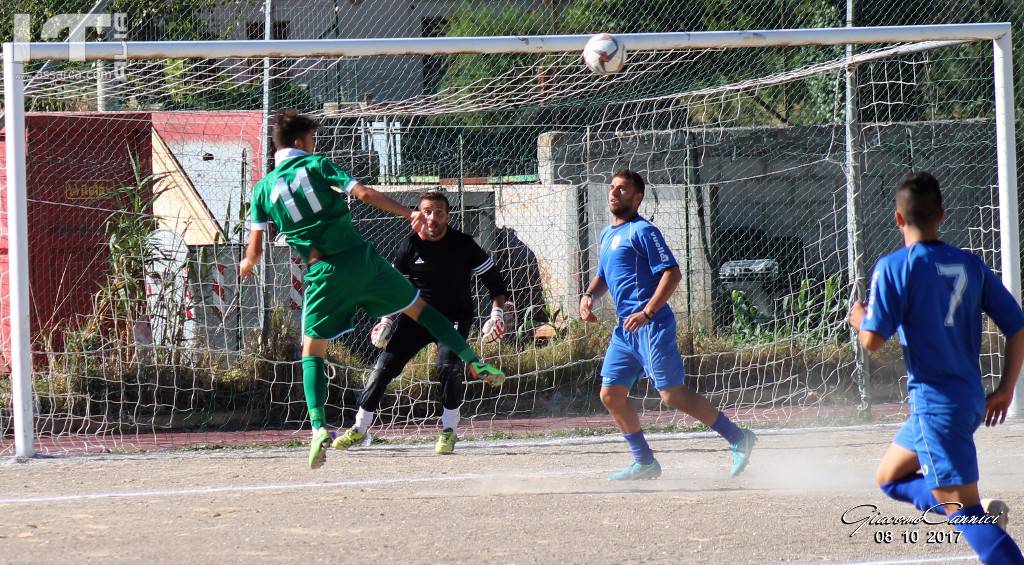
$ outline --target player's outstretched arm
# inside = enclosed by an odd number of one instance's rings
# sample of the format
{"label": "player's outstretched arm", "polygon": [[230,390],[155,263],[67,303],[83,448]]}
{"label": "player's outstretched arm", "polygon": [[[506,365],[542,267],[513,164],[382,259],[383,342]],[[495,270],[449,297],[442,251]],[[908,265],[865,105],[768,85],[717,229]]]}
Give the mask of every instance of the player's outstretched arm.
{"label": "player's outstretched arm", "polygon": [[240,277],[245,278],[252,276],[255,265],[258,264],[261,258],[263,249],[263,230],[251,230],[245,257],[240,261],[239,272]]}
{"label": "player's outstretched arm", "polygon": [[382,193],[361,183],[356,183],[352,188],[350,193],[355,197],[362,202],[389,213],[410,220],[413,230],[418,231],[423,227],[424,221],[418,212],[411,210]]}
{"label": "player's outstretched arm", "polygon": [[1016,334],[1007,338],[1006,345],[1006,353],[1001,377],[998,387],[986,398],[986,415],[985,422],[986,426],[994,426],[1004,422],[1010,405],[1013,399],[1015,387],[1024,361],[1024,329],[1020,329]]}

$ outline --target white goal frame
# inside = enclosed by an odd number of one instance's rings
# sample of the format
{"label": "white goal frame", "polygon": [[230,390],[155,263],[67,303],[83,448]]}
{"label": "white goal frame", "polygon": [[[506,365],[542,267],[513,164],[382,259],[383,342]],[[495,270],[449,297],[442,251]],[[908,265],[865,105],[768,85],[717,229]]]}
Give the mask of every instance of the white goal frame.
{"label": "white goal frame", "polygon": [[[590,36],[578,35],[552,36],[350,39],[162,42],[3,43],[9,265],[11,362],[16,457],[31,457],[34,453],[32,378],[29,301],[24,63],[45,60],[123,60],[176,58],[243,58],[320,56],[329,57],[357,57],[387,55],[428,55],[580,52]],[[886,27],[622,34],[617,36],[629,51],[677,49],[707,49],[769,47],[991,40],[993,48],[998,193],[1002,281],[1018,301],[1021,297],[1020,248],[1018,229],[1018,211],[1011,25],[1007,23],[935,25]],[[1024,417],[1024,408],[1019,398],[1024,392],[1024,382],[1018,382],[1016,400],[1010,412],[1013,417]]]}

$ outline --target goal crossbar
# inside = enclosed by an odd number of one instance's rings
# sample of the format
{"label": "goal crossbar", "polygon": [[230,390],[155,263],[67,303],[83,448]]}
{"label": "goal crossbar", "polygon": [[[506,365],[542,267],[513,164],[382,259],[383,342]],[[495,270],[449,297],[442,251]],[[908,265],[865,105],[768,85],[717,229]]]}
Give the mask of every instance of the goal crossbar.
{"label": "goal crossbar", "polygon": [[[287,57],[356,57],[398,55],[447,55],[464,54],[561,53],[581,50],[589,37],[585,35],[548,35],[544,36],[518,36],[294,40],[257,40],[138,42],[26,43],[14,44],[17,59],[23,61],[67,59],[74,57],[78,60],[124,60],[170,58]],[[828,45],[902,43],[943,40],[998,40],[1010,33],[1010,23],[963,24],[846,28],[813,28],[809,29],[616,34],[630,52],[651,50],[780,47],[806,45]]]}

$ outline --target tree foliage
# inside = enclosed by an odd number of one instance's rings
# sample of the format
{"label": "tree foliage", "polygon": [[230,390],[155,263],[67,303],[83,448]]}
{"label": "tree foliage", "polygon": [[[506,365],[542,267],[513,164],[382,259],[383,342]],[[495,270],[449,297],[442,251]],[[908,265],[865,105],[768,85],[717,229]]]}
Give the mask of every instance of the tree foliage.
{"label": "tree foliage", "polygon": [[[569,34],[701,31],[843,26],[845,22],[845,0],[710,0],[683,2],[676,0],[571,0],[505,5],[498,6],[463,0],[454,8],[448,35],[457,36],[539,34]],[[880,90],[870,85],[861,89],[863,121],[908,121],[991,116],[991,47],[980,43],[957,48],[931,52],[914,60],[914,64],[875,63],[861,66],[869,84],[880,80],[916,83],[913,87]],[[604,89],[597,97],[575,99],[577,110],[555,112],[524,108],[498,116],[462,117],[463,123],[536,122],[549,123],[556,116],[561,124],[586,122],[587,105],[602,107],[609,102],[684,92],[694,89],[738,82],[842,57],[843,47],[804,47],[798,48],[725,50],[706,53],[696,61],[681,63],[656,74],[638,77],[632,84]],[[782,125],[831,122],[839,119],[842,73],[838,72],[762,89],[731,101],[716,101],[717,107],[702,111],[710,117],[726,112],[736,116],[737,125]],[[861,0],[857,2],[857,24],[865,26],[970,21],[1024,21],[1024,3],[1004,1],[981,3],[965,0],[914,1],[901,3]],[[454,57],[440,86],[455,87],[503,74],[538,61],[536,56],[475,56]],[[1017,70],[1024,69],[1023,57],[1017,57]],[[1017,83],[1018,92],[1024,92],[1023,80]]]}
{"label": "tree foliage", "polygon": [[[711,0],[682,4],[675,0],[585,0],[497,6],[462,0],[453,11],[448,32],[449,36],[569,34],[693,31],[835,25],[839,24],[832,0],[801,0],[776,3],[779,9],[767,9],[765,0]],[[588,98],[572,100],[575,108],[524,108],[498,116],[477,115],[461,117],[462,123],[541,123],[565,125],[586,123],[609,102],[678,93],[707,86],[726,84],[841,55],[838,48],[809,48],[796,49],[728,50],[706,53],[697,61],[681,62],[654,74],[639,76],[630,83],[610,87]],[[751,103],[751,120],[774,121],[782,123],[828,121],[833,113],[834,81],[822,78],[761,91]],[[441,88],[455,88],[487,78],[496,77],[536,63],[543,69],[543,59],[528,55],[473,55],[453,57],[441,84]],[[489,86],[491,95],[509,86],[497,82]]]}

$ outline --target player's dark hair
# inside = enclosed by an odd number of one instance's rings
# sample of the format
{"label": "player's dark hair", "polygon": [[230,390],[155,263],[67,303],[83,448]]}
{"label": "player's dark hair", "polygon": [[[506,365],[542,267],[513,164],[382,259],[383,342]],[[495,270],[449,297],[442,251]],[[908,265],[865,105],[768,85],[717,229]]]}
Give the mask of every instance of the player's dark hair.
{"label": "player's dark hair", "polygon": [[931,173],[923,172],[910,173],[903,177],[896,193],[896,206],[908,225],[919,228],[932,228],[939,222],[943,210],[942,197],[939,183]]}
{"label": "player's dark hair", "polygon": [[319,128],[319,124],[314,120],[301,114],[296,109],[286,109],[276,115],[274,125],[272,137],[275,146],[278,150],[290,147],[293,147],[295,140],[301,139],[310,132],[314,132]]}
{"label": "player's dark hair", "polygon": [[451,210],[451,206],[449,201],[445,195],[441,192],[437,191],[428,191],[420,195],[419,202],[426,200],[436,202],[444,202],[446,207],[447,212]]}
{"label": "player's dark hair", "polygon": [[627,168],[623,168],[615,171],[613,174],[613,178],[624,178],[630,181],[632,185],[636,188],[636,190],[642,194],[645,193],[645,182],[642,176],[638,173]]}

